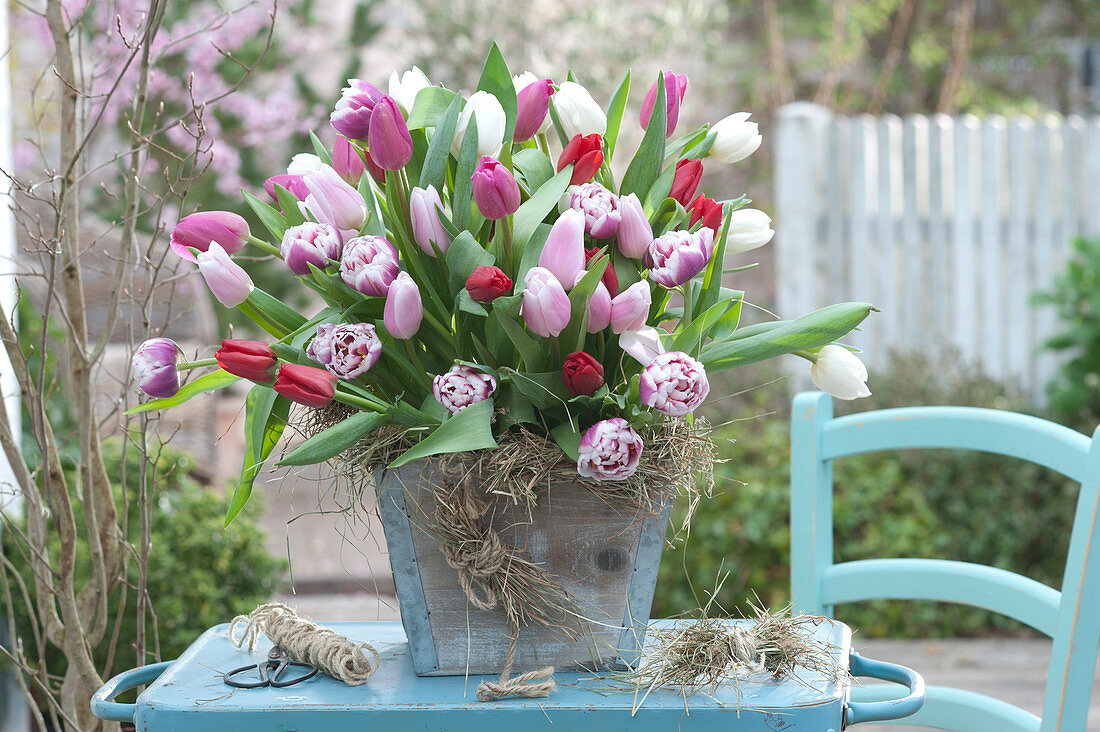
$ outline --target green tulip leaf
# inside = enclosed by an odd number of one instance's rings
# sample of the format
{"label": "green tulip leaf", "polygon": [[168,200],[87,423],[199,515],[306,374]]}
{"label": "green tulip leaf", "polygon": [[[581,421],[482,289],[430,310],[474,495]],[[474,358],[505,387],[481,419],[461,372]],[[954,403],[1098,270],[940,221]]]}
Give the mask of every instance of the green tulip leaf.
{"label": "green tulip leaf", "polygon": [[516,123],[518,110],[517,94],[511,73],[503,56],[496,43],[494,41],[486,59],[478,85],[477,90],[486,92],[493,95],[500,103],[505,113],[506,123],[503,142],[508,143],[512,141]]}
{"label": "green tulip leaf", "polygon": [[621,197],[635,192],[639,199],[644,201],[648,192],[660,173],[665,154],[666,110],[664,74],[660,73],[657,80],[657,93],[652,115],[640,146],[624,175],[620,189]]}
{"label": "green tulip leaf", "polygon": [[420,90],[417,94],[406,124],[410,130],[437,127],[457,93],[437,86],[431,86]]}
{"label": "green tulip leaf", "polygon": [[419,187],[426,190],[429,185],[434,186],[437,191],[443,193],[446,177],[447,167],[450,157],[450,146],[464,102],[462,95],[455,95],[436,127],[429,145],[419,180]]}
{"label": "green tulip leaf", "polygon": [[256,385],[250,390],[245,403],[245,435],[246,441],[242,469],[226,515],[225,526],[228,527],[244,508],[250,497],[255,479],[278,442],[286,426],[291,402],[275,392],[268,386]]}
{"label": "green tulip leaf", "polygon": [[282,466],[299,466],[320,463],[336,456],[357,443],[363,436],[368,434],[387,418],[386,415],[373,412],[361,411],[310,437],[283,458],[277,465]]}
{"label": "green tulip leaf", "polygon": [[387,468],[393,469],[418,459],[442,453],[452,453],[483,449],[497,448],[497,443],[492,434],[491,424],[494,408],[494,400],[490,398],[473,404],[452,415],[430,434],[393,461]]}
{"label": "green tulip leaf", "polygon": [[607,127],[604,137],[606,152],[605,160],[609,163],[611,161],[621,127],[629,92],[631,76],[629,69],[619,86],[613,94],[607,112]]}
{"label": "green tulip leaf", "polygon": [[522,260],[524,249],[534,233],[545,217],[557,208],[559,202],[569,186],[571,171],[568,167],[558,173],[535,191],[529,199],[521,205],[514,215],[514,225],[513,242],[514,250]]}
{"label": "green tulip leaf", "polygon": [[281,241],[288,226],[285,218],[279,211],[242,188],[242,193],[246,201],[263,224],[277,241]]}
{"label": "green tulip leaf", "polygon": [[478,129],[476,124],[471,124],[466,127],[461,145],[455,177],[452,211],[454,224],[461,230],[466,229],[470,214],[470,207],[472,195],[472,182],[471,178],[478,163]]}
{"label": "green tulip leaf", "polygon": [[126,411],[127,415],[174,407],[184,403],[197,395],[224,388],[238,381],[241,378],[221,369],[203,375],[182,386],[176,394],[170,397],[159,398],[141,404]]}

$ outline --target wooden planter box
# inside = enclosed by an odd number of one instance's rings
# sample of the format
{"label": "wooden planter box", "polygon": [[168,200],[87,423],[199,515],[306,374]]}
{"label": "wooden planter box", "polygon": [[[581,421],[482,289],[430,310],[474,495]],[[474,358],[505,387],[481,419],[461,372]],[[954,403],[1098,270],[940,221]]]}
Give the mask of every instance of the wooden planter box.
{"label": "wooden planter box", "polygon": [[[581,486],[565,482],[552,484],[528,518],[527,509],[498,498],[486,518],[509,545],[523,549],[529,559],[542,565],[571,595],[584,616],[593,621],[575,642],[557,630],[532,626],[521,627],[513,672],[520,673],[551,664],[559,671],[620,668],[636,663],[649,617],[668,518],[668,502],[656,516],[611,506]],[[499,673],[505,663],[510,629],[502,611],[477,609],[468,602],[460,586],[457,572],[446,563],[435,538],[421,527],[434,510],[434,474],[428,461],[418,461],[384,473],[377,479],[379,509],[389,551],[402,620],[408,638],[415,672],[422,676]]]}

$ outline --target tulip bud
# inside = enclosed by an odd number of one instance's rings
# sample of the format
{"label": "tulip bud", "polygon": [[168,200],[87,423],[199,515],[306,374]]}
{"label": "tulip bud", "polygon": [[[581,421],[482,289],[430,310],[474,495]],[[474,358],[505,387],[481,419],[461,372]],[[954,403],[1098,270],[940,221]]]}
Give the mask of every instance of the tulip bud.
{"label": "tulip bud", "polygon": [[341,97],[330,116],[330,123],[339,133],[350,139],[359,140],[368,140],[372,112],[376,104],[385,94],[375,86],[359,79],[348,79],[349,86],[343,89]]}
{"label": "tulip bud", "polygon": [[575,352],[568,355],[564,363],[561,376],[563,383],[570,394],[592,396],[604,383],[604,370],[602,364],[586,352]]}
{"label": "tulip bud", "polygon": [[332,155],[332,167],[349,185],[357,186],[362,175],[366,169],[366,164],[358,148],[344,137],[338,136],[335,143]]}
{"label": "tulip bud", "polygon": [[346,242],[341,260],[341,277],[348,286],[365,295],[379,297],[387,295],[391,284],[399,272],[398,255],[392,244],[382,237],[367,235],[353,238]]}
{"label": "tulip bud", "polygon": [[371,116],[369,143],[372,160],[381,168],[392,171],[400,170],[412,159],[413,145],[407,124],[395,100],[388,95],[384,95],[375,106]]}
{"label": "tulip bud", "polygon": [[715,136],[708,154],[723,163],[731,164],[738,162],[748,157],[760,147],[762,140],[756,123],[748,121],[750,114],[745,112],[740,112],[728,116],[713,125],[709,132]]}
{"label": "tulip bud", "polygon": [[557,337],[569,322],[571,314],[571,303],[561,284],[548,269],[540,267],[532,267],[525,276],[525,286],[521,307],[521,314],[530,330],[543,337]]}
{"label": "tulip bud", "polygon": [[[549,124],[548,110],[550,97],[553,93],[553,84],[551,79],[534,79],[533,75],[525,74],[513,79],[516,88],[518,111],[513,141],[517,143],[529,140],[540,132],[544,132]],[[531,76],[532,80],[527,81],[526,76]]]}
{"label": "tulip bud", "polygon": [[583,213],[585,220],[585,231],[593,238],[604,238],[613,236],[617,233],[621,219],[618,207],[618,197],[599,183],[592,182],[570,188],[570,207]]}
{"label": "tulip bud", "polygon": [[466,280],[465,287],[472,299],[481,302],[490,302],[501,296],[505,295],[512,289],[513,281],[497,266],[479,265],[474,269]]}
{"label": "tulip bud", "polygon": [[[609,260],[601,277],[601,282],[609,292],[610,296],[618,295],[618,280],[616,271],[613,262]],[[584,253],[585,267],[589,269],[589,265],[599,252],[600,248],[585,248]]]}
{"label": "tulip bud", "polygon": [[659,355],[666,352],[660,338],[660,331],[650,326],[644,326],[635,331],[630,330],[622,332],[619,337],[619,347],[645,367]]}
{"label": "tulip bud", "polygon": [[815,385],[838,399],[849,400],[870,396],[870,392],[866,385],[868,374],[866,367],[856,355],[839,345],[830,344],[822,347],[810,369],[810,376]]}
{"label": "tulip bud", "polygon": [[400,272],[390,285],[384,308],[384,325],[392,337],[399,339],[409,339],[418,332],[423,316],[422,300],[418,286],[408,273]]}
{"label": "tulip bud", "polygon": [[601,481],[618,481],[627,480],[637,470],[643,449],[643,443],[640,436],[624,419],[618,417],[599,421],[587,430],[580,441],[577,469],[579,475]]}
{"label": "tulip bud", "polygon": [[574,166],[569,185],[579,185],[591,181],[598,171],[604,159],[604,140],[598,133],[585,136],[576,136],[565,146],[557,164],[557,171],[561,171],[567,165],[572,163]]}
{"label": "tulip bud", "polygon": [[303,183],[310,192],[302,205],[320,222],[330,224],[340,230],[358,230],[366,220],[368,210],[362,195],[345,181],[332,167],[325,165],[319,170],[304,176]]}
{"label": "tulip bud", "polygon": [[141,344],[132,357],[132,372],[137,385],[143,392],[152,397],[161,398],[173,396],[179,391],[180,385],[177,361],[183,352],[173,340],[166,338],[152,338]]}
{"label": "tulip bud", "polygon": [[612,297],[602,280],[596,287],[589,301],[587,311],[587,325],[586,329],[588,333],[597,333],[607,328],[610,323],[612,304]]}
{"label": "tulip bud", "polygon": [[432,184],[426,190],[415,186],[411,191],[409,203],[413,238],[422,250],[429,256],[435,258],[438,253],[445,254],[450,246],[451,238],[439,219],[438,209],[442,209],[442,202],[438,192]]}
{"label": "tulip bud", "polygon": [[194,213],[179,220],[172,232],[170,239],[170,248],[182,258],[194,262],[196,257],[188,248],[206,251],[212,242],[216,242],[225,252],[236,253],[249,241],[250,232],[247,222],[239,215],[224,211],[207,211]]}
{"label": "tulip bud", "polygon": [[279,394],[296,403],[315,408],[324,407],[331,403],[335,394],[336,376],[325,370],[309,366],[282,362],[272,388]]}
{"label": "tulip bud", "polygon": [[[666,137],[671,136],[677,127],[679,112],[688,82],[688,76],[669,72],[662,72],[665,88],[666,110]],[[655,105],[659,82],[655,81],[646,94],[640,112],[639,120],[642,128],[647,129]]]}
{"label": "tulip bud", "polygon": [[644,255],[654,238],[651,225],[636,194],[632,193],[627,196],[618,198],[618,205],[620,216],[620,225],[618,231],[618,248],[625,256],[638,259]]}
{"label": "tulip bud", "polygon": [[502,106],[495,96],[485,91],[478,91],[473,94],[466,103],[457,121],[450,149],[456,159],[459,155],[466,131],[472,119],[477,131],[477,152],[480,157],[494,157],[500,153],[506,126],[506,116]]}
{"label": "tulip bud", "polygon": [[481,214],[491,220],[498,220],[513,214],[519,208],[521,197],[519,186],[511,172],[503,165],[492,157],[483,156],[471,177],[473,197]]}
{"label": "tulip bud", "polygon": [[610,322],[613,333],[620,334],[626,331],[636,331],[643,327],[648,317],[652,301],[649,283],[643,280],[634,284],[612,299]]}
{"label": "tulip bud", "polygon": [[342,246],[339,233],[332,225],[322,223],[306,222],[299,225],[290,227],[285,231],[281,244],[281,253],[284,260],[293,273],[300,275],[307,275],[311,273],[310,264],[321,270],[326,269],[330,263],[341,258]]}
{"label": "tulip bud", "polygon": [[765,213],[757,209],[745,208],[732,211],[728,235],[726,253],[732,253],[745,252],[768,243],[774,235],[774,231],[770,228],[771,218]]}
{"label": "tulip bud", "polygon": [[308,189],[304,184],[302,175],[283,174],[270,177],[264,183],[264,189],[273,201],[277,201],[275,186],[277,185],[281,186],[293,195],[300,201],[304,201],[308,197],[309,193]]}
{"label": "tulip bud", "polygon": [[287,175],[304,176],[317,171],[325,165],[317,155],[310,153],[298,153],[293,156],[291,161],[287,168]]}
{"label": "tulip bud", "polygon": [[396,70],[391,73],[388,82],[388,94],[401,105],[407,113],[411,113],[419,90],[430,87],[431,83],[423,72],[418,67],[414,66],[399,76]]}
{"label": "tulip bud", "polygon": [[475,403],[485,400],[492,396],[497,387],[497,382],[492,375],[478,370],[464,364],[456,364],[446,373],[433,378],[433,395],[437,401],[452,413],[456,413]]}
{"label": "tulip bud", "polygon": [[571,139],[578,135],[598,134],[602,136],[606,133],[607,121],[605,113],[583,86],[574,82],[562,82],[554,95],[553,101],[560,125],[567,139]]}
{"label": "tulip bud", "polygon": [[710,229],[705,227],[693,233],[681,230],[670,231],[653,241],[647,255],[650,268],[650,277],[659,284],[670,289],[683,284],[705,269],[713,253],[714,235]]}
{"label": "tulip bud", "polygon": [[703,170],[702,161],[683,159],[676,164],[671,188],[669,196],[686,207],[694,196],[700,182]]}
{"label": "tulip bud", "polygon": [[206,281],[211,292],[223,306],[231,308],[241,304],[255,288],[247,272],[233,261],[222,247],[215,242],[211,242],[207,251],[200,253],[196,259],[200,272]]}
{"label": "tulip bud", "polygon": [[268,344],[256,341],[233,339],[224,339],[215,355],[218,365],[224,370],[234,375],[256,382],[270,382],[275,378],[277,367],[276,355]]}
{"label": "tulip bud", "polygon": [[570,287],[576,282],[585,265],[584,234],[584,215],[578,211],[569,208],[560,215],[548,234],[538,261],[539,266],[548,270],[556,277],[559,282]]}
{"label": "tulip bud", "polygon": [[693,227],[697,222],[701,222],[702,226],[711,229],[716,235],[721,228],[722,218],[722,206],[713,199],[705,197],[699,194],[687,208],[690,213],[689,227]]}

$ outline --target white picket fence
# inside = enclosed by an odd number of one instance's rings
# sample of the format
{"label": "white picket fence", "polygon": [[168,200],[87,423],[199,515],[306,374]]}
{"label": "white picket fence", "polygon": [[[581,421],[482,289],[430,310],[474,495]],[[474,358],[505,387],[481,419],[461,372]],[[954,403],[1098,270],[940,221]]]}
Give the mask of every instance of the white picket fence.
{"label": "white picket fence", "polygon": [[971,116],[839,116],[822,107],[799,101],[779,110],[775,135],[775,205],[778,309],[783,317],[804,313],[832,302],[855,300],[872,302],[882,310],[845,341],[864,349],[868,364],[881,367],[890,350],[955,346],[966,360],[1042,399],[1043,386],[1057,368],[1058,360],[1039,346],[1059,327],[1052,307],[1037,309],[1028,304],[1032,293],[1050,288],[1055,273],[1061,270],[1074,236],[1100,237],[1100,117],[982,118]]}

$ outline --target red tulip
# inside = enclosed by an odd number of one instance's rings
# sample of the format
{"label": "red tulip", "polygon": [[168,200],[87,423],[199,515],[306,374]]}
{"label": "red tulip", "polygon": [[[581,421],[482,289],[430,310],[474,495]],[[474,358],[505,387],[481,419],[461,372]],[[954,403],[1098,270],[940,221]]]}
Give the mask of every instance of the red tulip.
{"label": "red tulip", "polygon": [[677,201],[686,208],[694,196],[702,175],[702,161],[685,159],[679,161],[676,165],[671,190],[669,196]]}
{"label": "red tulip", "polygon": [[333,401],[337,376],[323,369],[298,364],[282,363],[273,386],[274,390],[294,402],[307,406],[317,408],[325,406]]}
{"label": "red tulip", "polygon": [[562,380],[568,391],[574,395],[593,395],[604,383],[604,370],[601,364],[592,356],[584,352],[573,352],[566,358],[562,372]]}
{"label": "red tulip", "polygon": [[569,185],[579,185],[591,181],[599,169],[604,159],[604,139],[598,134],[593,133],[585,136],[575,135],[565,147],[557,163],[557,169],[560,173],[567,165],[573,162],[574,166]]}
{"label": "red tulip", "polygon": [[475,267],[465,283],[466,289],[474,300],[481,302],[490,302],[498,297],[505,295],[512,289],[513,282],[499,267],[482,265]]}
{"label": "red tulip", "polygon": [[722,223],[722,206],[713,199],[705,197],[699,194],[687,208],[690,213],[689,228],[701,221],[703,226],[709,228],[717,235]]}
{"label": "red tulip", "polygon": [[233,339],[224,339],[220,349],[216,352],[215,357],[220,367],[230,373],[255,382],[270,382],[275,378],[277,362],[275,354],[268,344],[256,341]]}
{"label": "red tulip", "polygon": [[[609,293],[613,297],[618,294],[618,281],[616,272],[612,262],[609,261],[601,278]],[[586,267],[593,258],[599,252],[599,248],[592,248],[590,249],[585,249],[585,259]]]}

